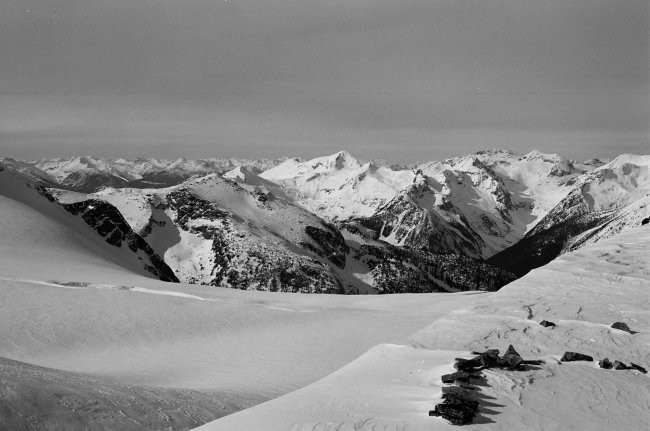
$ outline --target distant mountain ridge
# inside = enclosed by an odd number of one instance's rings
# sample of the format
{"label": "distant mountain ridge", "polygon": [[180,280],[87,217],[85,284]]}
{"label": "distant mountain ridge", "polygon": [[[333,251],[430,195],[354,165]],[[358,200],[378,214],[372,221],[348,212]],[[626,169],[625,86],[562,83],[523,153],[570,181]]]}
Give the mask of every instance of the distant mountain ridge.
{"label": "distant mountain ridge", "polygon": [[520,156],[503,148],[408,167],[360,161],[345,151],[314,159],[238,160],[211,159],[163,161],[155,159],[111,160],[82,157],[23,162],[0,160],[20,167],[21,172],[43,183],[63,206],[91,200],[105,201],[119,210],[128,224],[149,244],[181,281],[243,288],[331,293],[480,290],[493,290],[513,279],[510,273],[521,275],[564,252],[619,233],[648,216],[648,156],[623,155],[609,162],[594,159],[580,163],[537,151]]}
{"label": "distant mountain ridge", "polygon": [[53,180],[76,191],[89,193],[98,191],[105,187],[166,187],[178,184],[188,179],[203,176],[214,173],[223,173],[240,166],[245,166],[257,172],[261,172],[279,163],[285,159],[272,160],[222,159],[211,158],[196,160],[181,158],[174,160],[167,160],[152,158],[138,158],[134,160],[120,159],[104,159],[87,156],[47,159],[25,162],[37,168],[51,176]]}

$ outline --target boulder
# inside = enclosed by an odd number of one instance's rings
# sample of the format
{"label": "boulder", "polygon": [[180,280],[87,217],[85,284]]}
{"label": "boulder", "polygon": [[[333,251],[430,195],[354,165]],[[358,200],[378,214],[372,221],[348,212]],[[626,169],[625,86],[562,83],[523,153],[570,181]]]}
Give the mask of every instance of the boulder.
{"label": "boulder", "polygon": [[468,360],[460,358],[456,358],[456,363],[457,365],[461,364],[462,369],[475,368],[490,368],[498,365],[499,357],[499,349],[489,349],[488,351],[482,352],[473,351],[472,353],[478,355],[474,358]]}
{"label": "boulder", "polygon": [[467,372],[461,371],[459,371],[454,373],[448,374],[442,376],[442,382],[445,383],[453,383],[456,381],[467,383],[468,383],[471,376]]}
{"label": "boulder", "polygon": [[456,358],[455,361],[454,368],[460,371],[474,371],[475,369],[483,367],[483,363],[480,356],[470,359]]}
{"label": "boulder", "polygon": [[429,416],[435,416],[442,417],[452,423],[452,424],[459,425],[470,423],[476,415],[478,408],[478,404],[468,403],[443,403],[435,406],[435,409],[429,412]]}
{"label": "boulder", "polygon": [[630,363],[630,368],[639,371],[644,374],[647,374],[647,370],[643,367],[639,365],[634,363]]}
{"label": "boulder", "polygon": [[609,359],[607,358],[602,359],[604,360],[599,361],[599,367],[605,369],[611,369],[613,366]]}
{"label": "boulder", "polygon": [[565,352],[561,359],[561,362],[584,361],[593,361],[593,357],[583,354],[574,352],[570,352],[568,351],[566,352]]}
{"label": "boulder", "polygon": [[642,220],[641,225],[645,225],[649,223],[650,223],[650,217],[647,217]]}
{"label": "boulder", "polygon": [[506,367],[512,370],[520,369],[523,364],[524,360],[514,348],[511,344],[508,348],[499,363],[502,367]]}
{"label": "boulder", "polygon": [[480,355],[480,359],[482,363],[484,368],[490,368],[498,365],[499,359],[499,349],[490,349]]}
{"label": "boulder", "polygon": [[635,333],[629,328],[629,327],[626,323],[622,322],[616,322],[611,325],[611,328],[616,329],[627,332],[631,334]]}
{"label": "boulder", "polygon": [[540,322],[540,325],[544,327],[552,327],[556,326],[556,324],[552,322],[545,320],[544,320]]}
{"label": "boulder", "polygon": [[625,370],[631,368],[619,361],[614,361],[612,365],[613,369],[618,370]]}

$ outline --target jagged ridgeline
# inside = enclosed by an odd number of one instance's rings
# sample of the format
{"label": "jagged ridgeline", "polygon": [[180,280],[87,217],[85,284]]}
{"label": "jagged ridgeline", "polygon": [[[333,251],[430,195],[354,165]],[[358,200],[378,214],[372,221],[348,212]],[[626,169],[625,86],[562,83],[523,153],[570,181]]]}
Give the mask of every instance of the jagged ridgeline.
{"label": "jagged ridgeline", "polygon": [[507,150],[489,150],[451,159],[408,166],[359,161],[345,151],[311,160],[289,159],[269,160],[107,160],[84,157],[23,162],[3,158],[2,163],[19,176],[44,187],[49,198],[89,226],[108,243],[122,249],[119,258],[155,277],[167,280],[244,289],[313,293],[382,293],[496,290],[533,268],[545,264],[562,253],[608,237],[639,224],[648,214],[650,192],[649,156],[622,155],[610,162],[595,160],[577,162],[534,151],[521,157]]}

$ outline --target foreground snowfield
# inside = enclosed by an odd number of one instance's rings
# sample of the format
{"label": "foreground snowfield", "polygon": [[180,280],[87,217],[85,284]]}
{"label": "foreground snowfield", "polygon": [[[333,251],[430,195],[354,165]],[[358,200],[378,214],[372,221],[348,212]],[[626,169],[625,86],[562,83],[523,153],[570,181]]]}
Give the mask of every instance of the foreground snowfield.
{"label": "foreground snowfield", "polygon": [[[460,307],[413,335],[407,344],[379,344],[340,370],[313,384],[292,393],[204,425],[200,430],[296,430],[426,430],[455,428],[443,419],[428,417],[428,412],[441,398],[441,375],[452,371],[453,358],[460,356],[468,357],[470,351],[498,347],[502,352],[511,344],[527,359],[543,359],[545,364],[527,371],[486,370],[481,389],[481,414],[468,429],[589,430],[645,430],[650,416],[650,378],[637,371],[600,370],[595,362],[559,363],[559,359],[566,350],[589,354],[597,360],[605,357],[650,368],[650,227],[642,227],[565,255],[491,295],[485,295],[469,307]],[[637,334],[629,334],[609,327],[615,321],[626,322]],[[538,324],[544,319],[556,322],[556,328],[544,328]]]}
{"label": "foreground snowfield", "polygon": [[[426,415],[440,397],[440,375],[452,370],[453,358],[491,347],[505,350],[511,342],[526,359],[545,359],[547,364],[527,372],[485,371],[481,416],[469,428],[514,429],[644,429],[648,419],[650,379],[637,371],[602,370],[589,363],[558,364],[557,360],[566,349],[650,368],[650,227],[641,227],[566,255],[493,294],[434,294],[375,296],[339,296],[269,293],[165,283],[142,276],[121,251],[107,244],[83,223],[33,193],[23,184],[0,188],[0,380],[0,415],[11,415],[16,424],[44,424],[48,417],[56,417],[59,430],[99,426],[115,429],[142,429],[139,419],[163,400],[176,425],[196,423],[270,399],[275,399],[205,425],[205,430],[261,430],[448,429],[447,421]],[[608,328],[615,321],[627,322],[637,333],[633,335]],[[195,398],[193,420],[177,405]],[[114,408],[127,402],[142,406],[139,413]],[[543,318],[559,324],[553,330],[537,325]],[[180,399],[176,388],[193,389]],[[109,406],[97,414],[94,405]],[[220,405],[205,412],[216,399]]]}
{"label": "foreground snowfield", "polygon": [[[67,404],[62,394],[72,392],[78,397],[94,402],[104,386],[124,399],[124,385],[145,387],[129,392],[144,406],[150,406],[152,397],[166,398],[174,406],[173,391],[152,392],[149,387],[195,389],[210,395],[200,400],[203,407],[216,398],[222,400],[212,413],[226,414],[292,391],[328,375],[380,342],[402,342],[408,335],[451,310],[472,303],[482,294],[363,296],[307,295],[243,291],[205,286],[164,283],[125,269],[118,249],[107,244],[89,228],[42,199],[31,199],[32,191],[24,186],[0,189],[0,297],[0,379],[14,389],[8,393],[0,389],[0,415],[30,406],[30,388],[41,386],[40,405],[60,414]],[[78,429],[84,420],[114,429],[128,429],[98,417],[80,417],[77,409],[74,426],[63,418],[57,422],[62,429]],[[56,414],[32,408],[20,412],[44,416]],[[104,395],[98,402],[110,405],[116,401]],[[23,362],[16,365],[1,357]],[[30,365],[50,368],[43,371]],[[64,383],[52,385],[52,379]]]}

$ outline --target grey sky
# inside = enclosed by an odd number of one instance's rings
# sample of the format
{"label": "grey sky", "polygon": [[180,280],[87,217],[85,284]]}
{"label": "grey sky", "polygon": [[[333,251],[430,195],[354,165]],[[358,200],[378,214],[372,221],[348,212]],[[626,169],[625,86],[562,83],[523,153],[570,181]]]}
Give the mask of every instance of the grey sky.
{"label": "grey sky", "polygon": [[369,0],[1,0],[0,5],[0,155],[27,158],[80,154],[114,157],[273,157],[281,155],[315,156],[346,149],[356,155],[402,161],[438,159],[488,147],[508,147],[524,153],[534,148],[579,159],[595,156],[609,157],[623,152],[650,153],[650,7],[647,0],[507,0],[449,0],[443,1]]}

